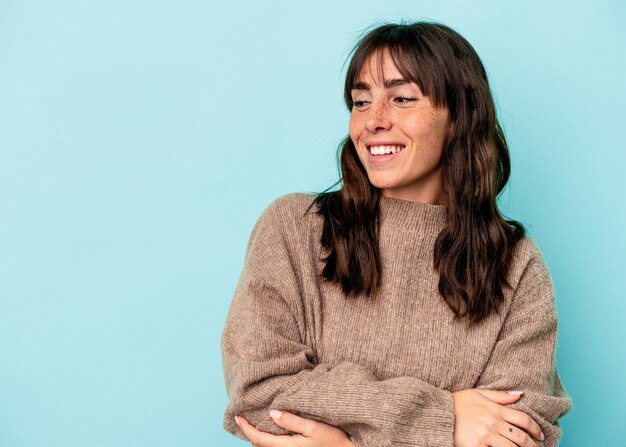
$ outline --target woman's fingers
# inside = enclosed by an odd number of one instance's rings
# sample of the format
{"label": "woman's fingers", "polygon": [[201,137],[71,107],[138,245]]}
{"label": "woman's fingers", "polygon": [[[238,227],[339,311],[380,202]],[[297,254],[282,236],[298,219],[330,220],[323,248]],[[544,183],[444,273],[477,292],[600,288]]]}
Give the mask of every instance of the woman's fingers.
{"label": "woman's fingers", "polygon": [[290,435],[285,435],[279,436],[264,432],[258,430],[253,426],[242,416],[237,416],[235,420],[244,434],[252,444],[254,447],[293,447],[293,443]]}
{"label": "woman's fingers", "polygon": [[531,438],[527,432],[516,426],[511,425],[507,423],[501,425],[500,432],[501,436],[512,442],[515,446],[524,447],[539,447],[537,443]]}
{"label": "woman's fingers", "polygon": [[513,403],[521,397],[519,393],[511,394],[501,391],[474,389],[469,389],[452,393],[455,413],[454,438],[454,447],[472,447],[479,444],[494,447],[538,447],[536,440],[542,441],[544,437],[538,424],[526,413],[504,406],[509,403]]}
{"label": "woman's fingers", "polygon": [[534,420],[534,419],[525,413],[517,410],[507,408],[507,411],[504,412],[504,419],[511,424],[523,429],[530,434],[536,439],[542,442],[545,438],[540,426]]}
{"label": "woman's fingers", "polygon": [[248,423],[246,419],[241,416],[236,416],[236,421],[242,431],[254,447],[318,447],[341,446],[353,446],[349,439],[348,435],[340,428],[314,420],[306,419],[288,412],[276,410],[271,410],[270,415],[277,425],[295,433],[291,435],[275,435],[257,430],[255,427]]}
{"label": "woman's fingers", "polygon": [[[540,427],[530,416],[523,412],[511,409],[506,409],[505,416],[506,421],[523,429],[539,441],[543,441],[545,437]],[[519,391],[509,391],[487,390],[477,389],[473,389],[479,392],[485,397],[499,404],[504,405],[514,403],[522,397],[523,393]]]}
{"label": "woman's fingers", "polygon": [[475,388],[474,390],[478,392],[485,397],[499,404],[504,405],[511,404],[516,402],[520,399],[524,392],[518,391],[512,391],[490,390]]}
{"label": "woman's fingers", "polygon": [[498,434],[493,433],[484,445],[491,447],[520,447],[512,441]]}
{"label": "woman's fingers", "polygon": [[313,432],[316,422],[312,420],[303,418],[288,412],[277,410],[271,410],[270,415],[275,423],[281,427],[293,432],[301,434],[306,437],[310,437]]}

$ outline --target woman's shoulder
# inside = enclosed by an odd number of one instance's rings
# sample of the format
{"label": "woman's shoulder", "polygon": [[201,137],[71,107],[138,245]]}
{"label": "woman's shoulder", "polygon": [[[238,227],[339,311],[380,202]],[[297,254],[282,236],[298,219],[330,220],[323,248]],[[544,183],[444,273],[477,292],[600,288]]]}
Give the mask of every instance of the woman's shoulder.
{"label": "woman's shoulder", "polygon": [[314,194],[299,192],[291,192],[282,195],[272,200],[266,208],[265,212],[284,213],[290,213],[297,214],[301,211],[303,214],[313,203],[317,196]]}
{"label": "woman's shoulder", "polygon": [[541,309],[551,308],[555,305],[554,301],[555,297],[554,285],[549,268],[543,253],[532,236],[526,235],[519,240],[513,251],[513,256],[510,275],[511,281],[515,295],[514,299],[518,307],[526,307],[526,312],[534,314]]}
{"label": "woman's shoulder", "polygon": [[533,237],[527,233],[517,242],[517,243],[513,251],[513,257],[515,261],[520,264],[525,265],[531,262],[541,262],[545,263],[545,259],[541,250]]}
{"label": "woman's shoulder", "polygon": [[276,224],[292,226],[301,222],[309,214],[315,214],[316,206],[314,202],[317,195],[308,193],[296,192],[290,192],[282,195],[272,200],[266,207],[259,218],[259,221],[266,220],[270,221]]}
{"label": "woman's shoulder", "polygon": [[531,266],[535,264],[543,268],[548,269],[546,261],[543,253],[534,239],[531,235],[525,234],[517,243],[512,252],[512,261],[514,266],[519,272],[521,274]]}
{"label": "woman's shoulder", "polygon": [[288,262],[282,268],[289,268],[290,263],[304,251],[303,245],[310,243],[309,238],[313,234],[310,223],[314,217],[307,217],[308,214],[318,217],[312,209],[308,212],[309,207],[314,203],[315,195],[303,193],[288,193],[275,198],[266,206],[257,220],[251,232],[246,252],[249,263],[251,270],[258,268],[262,276],[268,264],[276,265],[282,262]]}
{"label": "woman's shoulder", "polygon": [[312,226],[312,222],[316,222],[320,220],[316,212],[317,207],[315,203],[316,195],[298,192],[284,194],[272,200],[263,210],[257,220],[252,231],[251,240],[264,236],[281,239],[286,238],[290,240],[305,237],[308,230]]}

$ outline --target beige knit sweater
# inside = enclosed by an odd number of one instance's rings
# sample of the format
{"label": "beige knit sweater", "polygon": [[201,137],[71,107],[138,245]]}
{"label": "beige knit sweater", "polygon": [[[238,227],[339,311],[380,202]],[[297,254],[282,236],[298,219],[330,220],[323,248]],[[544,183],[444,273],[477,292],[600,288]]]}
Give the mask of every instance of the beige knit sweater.
{"label": "beige knit sweater", "polygon": [[267,207],[253,229],[246,252],[243,270],[234,294],[222,336],[223,368],[230,401],[224,415],[224,429],[245,440],[233,417],[238,413],[245,417],[260,430],[277,434],[289,433],[272,422],[268,411],[274,407],[343,428],[357,447],[409,446],[432,447],[453,446],[454,408],[451,392],[476,387],[501,390],[524,390],[524,397],[511,407],[525,412],[540,424],[545,435],[545,446],[556,446],[560,436],[558,418],[569,410],[572,404],[561,385],[555,369],[555,348],[557,321],[552,280],[541,253],[530,237],[523,239],[515,249],[509,279],[515,292],[508,292],[500,315],[495,314],[470,329],[454,319],[452,312],[437,291],[438,274],[433,267],[434,241],[445,223],[445,206],[381,198],[380,247],[382,270],[382,290],[376,298],[347,299],[336,284],[320,281],[322,217],[314,213],[315,206],[305,215],[314,195],[295,193],[278,198]]}

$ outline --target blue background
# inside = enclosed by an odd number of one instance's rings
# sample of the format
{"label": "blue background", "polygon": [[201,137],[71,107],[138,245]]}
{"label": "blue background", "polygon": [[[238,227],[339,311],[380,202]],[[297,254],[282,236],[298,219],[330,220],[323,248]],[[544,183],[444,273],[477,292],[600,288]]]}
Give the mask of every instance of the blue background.
{"label": "blue background", "polygon": [[342,103],[343,61],[362,30],[378,20],[435,19],[454,27],[474,45],[486,66],[511,148],[513,175],[501,202],[505,214],[523,222],[544,253],[555,283],[560,320],[557,362],[564,385],[574,400],[574,410],[563,419],[563,446],[622,445],[626,435],[626,378],[624,274],[626,245],[624,197],[626,157],[623,129],[626,99],[626,8],[623,1],[567,2],[434,1],[268,2],[147,1],[0,1],[0,446],[246,446],[222,430],[222,416],[227,400],[222,374],[219,341],[226,313],[242,266],[245,245],[255,220],[271,200],[290,191],[321,191],[336,180],[335,149],[347,130],[348,114]]}

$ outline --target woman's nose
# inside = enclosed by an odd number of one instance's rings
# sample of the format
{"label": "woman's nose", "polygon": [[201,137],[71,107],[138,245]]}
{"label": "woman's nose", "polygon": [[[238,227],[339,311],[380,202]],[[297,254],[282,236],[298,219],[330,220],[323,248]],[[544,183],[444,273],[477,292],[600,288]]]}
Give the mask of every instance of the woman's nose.
{"label": "woman's nose", "polygon": [[391,124],[387,106],[384,102],[372,102],[370,108],[368,116],[365,124],[366,130],[373,133],[377,132],[381,130],[387,130],[390,128]]}

